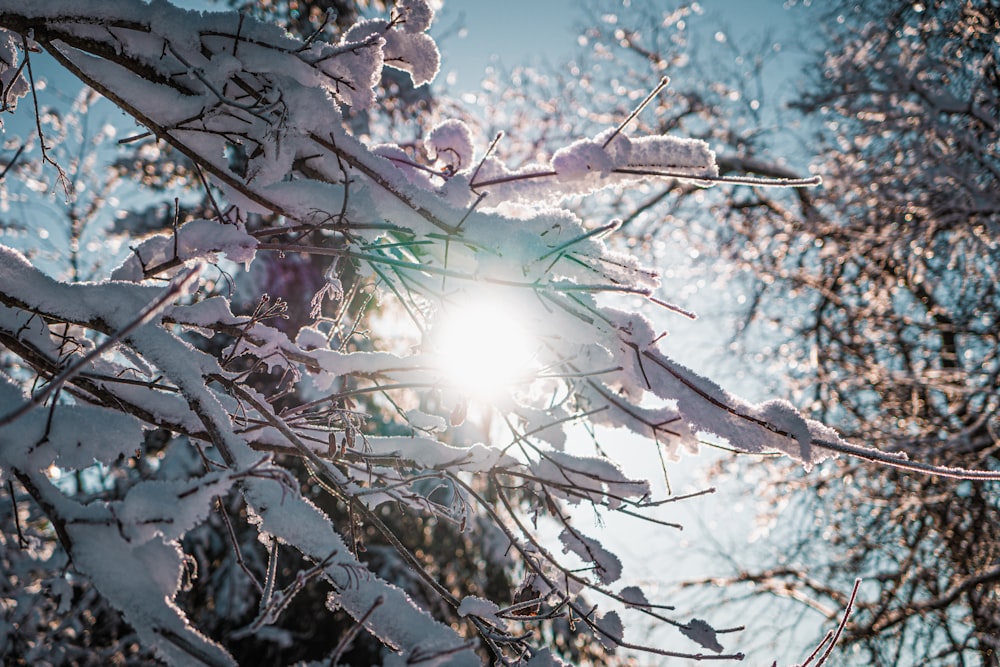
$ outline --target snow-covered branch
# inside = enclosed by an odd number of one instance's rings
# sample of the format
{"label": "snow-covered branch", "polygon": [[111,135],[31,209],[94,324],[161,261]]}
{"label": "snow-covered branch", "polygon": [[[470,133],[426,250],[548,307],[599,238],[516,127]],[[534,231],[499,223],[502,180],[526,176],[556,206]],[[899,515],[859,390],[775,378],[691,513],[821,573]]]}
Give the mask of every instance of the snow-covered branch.
{"label": "snow-covered branch", "polygon": [[[652,300],[657,275],[606,243],[619,224],[589,225],[559,205],[565,198],[661,178],[707,186],[721,179],[714,154],[704,141],[663,135],[630,136],[627,117],[618,127],[560,148],[544,163],[512,170],[494,155],[478,155],[469,129],[457,118],[436,125],[423,143],[426,164],[399,145],[372,145],[351,130],[351,115],[376,112],[383,68],[401,69],[419,87],[437,71],[438,49],[426,32],[432,13],[424,0],[400,1],[390,19],[363,20],[331,41],[298,39],[240,13],[189,13],[162,2],[49,0],[33,4],[0,0],[0,72],[6,109],[29,91],[21,64],[37,45],[144,126],[156,142],[190,159],[214,211],[135,241],[127,258],[103,280],[75,284],[55,281],[13,249],[0,245],[0,341],[6,349],[0,383],[0,468],[9,471],[51,521],[74,567],[123,613],[145,646],[173,663],[231,664],[227,650],[194,627],[177,601],[185,562],[180,543],[219,506],[243,573],[251,573],[223,503],[232,488],[245,502],[246,528],[269,547],[267,571],[251,593],[259,598],[257,614],[234,638],[261,634],[319,577],[331,587],[327,608],[342,610],[387,648],[385,664],[479,664],[473,630],[499,663],[555,664],[556,658],[513,625],[562,619],[582,623],[609,652],[620,646],[703,659],[730,659],[706,621],[674,621],[630,587],[614,593],[622,563],[596,539],[570,524],[569,505],[640,514],[656,506],[647,481],[630,479],[609,459],[584,456],[566,446],[566,430],[575,420],[628,429],[656,441],[671,457],[698,450],[700,434],[713,433],[743,452],[782,451],[808,468],[834,453],[861,452],[781,400],[750,405],[663,355],[651,322],[623,305],[624,297]],[[515,558],[528,580],[512,601],[457,596],[385,517],[393,507],[462,535],[475,530],[497,541],[500,560]],[[288,304],[258,292],[251,315],[239,315],[206,266],[251,267],[295,255],[324,265],[306,326],[282,328]],[[120,465],[158,430],[171,433],[171,447],[197,453],[196,466],[173,478],[160,468],[120,489],[92,489],[100,499],[84,504],[49,479],[56,471]],[[617,611],[595,611],[587,595],[600,595],[674,625],[712,655],[643,647],[626,639]],[[362,556],[365,539],[377,539],[409,569],[411,579],[390,577]],[[466,425],[470,410],[502,416],[511,440]],[[303,564],[293,582],[276,591],[276,561],[290,552]],[[565,560],[541,543],[537,519],[556,522]],[[305,486],[320,488],[324,502],[347,514],[346,529],[307,495]],[[782,176],[781,181],[743,180],[753,185],[808,186],[818,181]],[[515,338],[522,345],[498,364],[484,364]],[[435,615],[437,609],[469,622],[460,633]],[[418,582],[436,595],[433,606],[416,603]],[[495,372],[505,379],[490,390],[478,384]],[[486,302],[470,326],[461,315]],[[375,305],[396,312],[380,320]]]}

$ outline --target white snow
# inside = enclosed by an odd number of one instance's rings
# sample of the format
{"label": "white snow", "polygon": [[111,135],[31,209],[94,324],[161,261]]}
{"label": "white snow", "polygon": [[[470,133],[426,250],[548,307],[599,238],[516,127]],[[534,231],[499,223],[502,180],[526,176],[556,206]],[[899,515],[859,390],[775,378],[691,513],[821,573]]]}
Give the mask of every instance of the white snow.
{"label": "white snow", "polygon": [[431,158],[445,164],[450,172],[456,172],[471,165],[474,158],[474,149],[471,131],[463,121],[456,119],[449,119],[440,123],[431,129],[424,141],[425,146]]}
{"label": "white snow", "polygon": [[14,34],[6,30],[0,29],[0,89],[4,94],[4,103],[13,111],[16,107],[19,99],[27,95],[30,90],[27,79],[19,67],[21,56],[19,47],[19,41]]}
{"label": "white snow", "polygon": [[594,572],[602,584],[610,584],[620,579],[622,572],[622,564],[619,558],[602,546],[599,541],[582,534],[578,531],[567,527],[560,533],[559,538],[563,545],[563,553],[572,552],[579,556],[586,562],[593,564]]}
{"label": "white snow", "polygon": [[403,28],[406,32],[417,33],[428,30],[434,18],[434,11],[427,0],[399,0],[396,4],[396,8],[404,18]]}
{"label": "white snow", "polygon": [[177,267],[158,275],[173,276],[183,267],[200,260],[215,262],[219,254],[226,256],[231,261],[248,265],[254,258],[258,241],[238,225],[222,224],[215,221],[202,219],[191,221],[179,227],[176,232],[152,235],[136,246],[121,267],[112,273],[112,279],[139,282],[145,278],[143,271],[175,259],[178,263]]}
{"label": "white snow", "polygon": [[473,616],[477,616],[489,622],[495,627],[504,629],[508,626],[505,621],[497,616],[500,609],[497,604],[489,600],[476,596],[471,595],[463,598],[458,608],[457,612],[460,617]]}
{"label": "white snow", "polygon": [[[672,136],[630,136],[621,128],[578,139],[534,163],[513,170],[493,155],[479,166],[473,132],[459,119],[443,119],[415,144],[372,146],[349,130],[341,107],[373,108],[384,66],[408,72],[417,87],[434,79],[441,56],[428,33],[434,13],[428,0],[399,0],[392,18],[363,19],[334,44],[298,41],[280,29],[237,14],[181,11],[162,1],[0,0],[0,22],[45,25],[61,55],[88,81],[130,110],[150,131],[196,161],[225,196],[234,220],[274,213],[282,231],[309,226],[301,241],[356,267],[382,304],[403,302],[423,332],[438,311],[491,294],[519,305],[504,317],[532,335],[530,373],[488,404],[526,432],[507,447],[461,424],[470,397],[446,386],[425,341],[396,341],[396,331],[344,341],[325,319],[300,330],[294,341],[274,323],[234,315],[228,297],[206,297],[209,279],[198,268],[221,257],[250,266],[261,252],[286,249],[252,226],[198,219],[141,240],[109,280],[67,285],[46,276],[21,254],[0,244],[0,335],[32,348],[40,367],[62,369],[85,360],[60,397],[37,394],[30,363],[0,375],[0,468],[28,471],[67,528],[75,567],[132,623],[140,640],[172,663],[233,664],[221,648],[192,627],[174,602],[183,566],[179,541],[209,515],[216,497],[238,487],[261,537],[273,536],[322,569],[333,590],[331,600],[393,651],[384,664],[479,665],[479,657],[460,635],[358,561],[328,517],[302,495],[293,473],[269,459],[274,450],[295,453],[338,495],[356,497],[359,511],[390,502],[474,529],[493,558],[536,557],[541,589],[574,605],[588,582],[597,589],[622,579],[622,562],[598,541],[564,524],[559,541],[591,568],[588,575],[571,574],[551,554],[539,552],[468,509],[472,501],[459,482],[495,474],[520,480],[558,503],[590,503],[612,510],[642,503],[651,494],[649,481],[630,478],[611,460],[562,452],[573,414],[657,439],[670,456],[696,451],[701,432],[715,433],[743,452],[782,451],[809,467],[830,454],[814,441],[841,442],[832,431],[803,417],[786,401],[749,404],[662,354],[656,347],[658,333],[640,313],[606,306],[605,294],[647,298],[659,284],[656,272],[607,245],[620,223],[585,222],[559,205],[564,199],[665,178],[698,183],[718,174],[714,153],[704,141]],[[158,478],[137,481],[122,498],[82,505],[52,486],[43,472],[53,465],[72,471],[134,455],[152,426],[187,434],[172,441]],[[373,404],[401,435],[362,435],[350,391],[385,390]],[[228,362],[234,357],[256,369],[280,371],[302,405],[287,407]],[[27,92],[23,80],[14,81],[21,39],[4,31],[0,35],[0,81],[10,102]],[[467,595],[457,610],[507,632],[496,602]],[[624,638],[621,618],[613,610],[596,619],[600,640],[612,650]],[[718,651],[713,628],[696,618],[681,630],[708,650]],[[226,343],[198,349],[184,338],[192,330],[211,338],[217,329],[242,332]],[[637,608],[650,604],[641,589],[626,585],[619,597]],[[324,277],[332,303],[347,298],[333,269]],[[561,665],[547,650],[530,649],[527,665]],[[211,473],[199,468],[192,440],[209,449]],[[237,144],[247,156],[242,169],[228,160]],[[46,400],[14,419],[33,394]],[[348,453],[334,450],[349,434],[355,439]],[[114,341],[102,354],[87,358],[105,340]]]}

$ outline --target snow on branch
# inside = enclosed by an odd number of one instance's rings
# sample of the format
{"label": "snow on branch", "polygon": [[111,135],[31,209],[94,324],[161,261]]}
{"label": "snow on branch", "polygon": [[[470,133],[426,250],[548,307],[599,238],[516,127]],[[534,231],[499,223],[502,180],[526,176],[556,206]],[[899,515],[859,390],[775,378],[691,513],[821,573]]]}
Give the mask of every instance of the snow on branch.
{"label": "snow on branch", "polygon": [[[331,42],[298,39],[242,14],[185,12],[166,3],[125,0],[0,2],[0,80],[6,109],[29,91],[22,64],[38,46],[145,127],[153,139],[190,159],[216,217],[173,221],[168,230],[136,240],[128,257],[102,281],[69,284],[52,279],[13,250],[0,245],[0,343],[6,351],[0,377],[0,463],[47,515],[75,568],[124,614],[144,644],[174,664],[232,664],[226,650],[194,627],[177,602],[184,557],[180,545],[232,488],[242,498],[249,524],[270,550],[256,618],[240,635],[263,633],[311,581],[322,578],[331,588],[329,607],[341,609],[389,650],[385,664],[480,664],[475,644],[430,611],[441,609],[468,624],[495,660],[509,664],[557,664],[517,623],[570,617],[610,652],[620,645],[675,656],[728,659],[707,622],[670,621],[713,656],[630,644],[618,613],[589,603],[586,596],[667,618],[629,586],[618,593],[607,587],[622,577],[622,564],[600,541],[572,527],[566,506],[588,503],[601,512],[624,511],[658,524],[648,481],[630,479],[609,459],[584,456],[567,445],[567,428],[576,421],[625,428],[653,440],[672,457],[697,450],[701,433],[714,433],[742,452],[780,451],[810,467],[833,453],[865,453],[780,400],[750,405],[662,354],[652,324],[638,312],[616,308],[625,296],[656,301],[657,274],[606,243],[617,223],[590,226],[557,204],[564,198],[663,177],[706,185],[720,181],[715,155],[703,141],[671,136],[630,136],[622,125],[556,150],[548,162],[513,170],[489,154],[477,160],[472,134],[459,118],[446,120],[426,134],[426,166],[400,145],[370,145],[351,129],[350,117],[379,111],[378,84],[385,66],[402,70],[419,86],[434,78],[440,56],[426,30],[434,16],[425,0],[402,1],[388,18],[363,20]],[[393,507],[463,536],[475,530],[497,542],[489,562],[517,563],[527,579],[511,601],[456,594],[384,518]],[[242,315],[207,267],[286,262],[291,254],[323,265],[307,323],[289,329],[287,303],[258,289],[251,314]],[[162,429],[202,467],[173,478],[169,465],[85,505],[51,481],[52,470],[118,465]],[[393,584],[362,557],[364,539],[374,539],[412,574]],[[556,523],[564,552],[587,564],[577,571],[539,541],[538,519]],[[276,591],[275,562],[290,549],[306,564],[287,587]],[[510,440],[468,424],[484,412],[501,418]],[[349,517],[339,523],[306,494],[307,484]],[[252,573],[223,508],[241,571]],[[789,179],[778,184],[801,187],[816,181]],[[428,590],[434,605],[413,599]]]}

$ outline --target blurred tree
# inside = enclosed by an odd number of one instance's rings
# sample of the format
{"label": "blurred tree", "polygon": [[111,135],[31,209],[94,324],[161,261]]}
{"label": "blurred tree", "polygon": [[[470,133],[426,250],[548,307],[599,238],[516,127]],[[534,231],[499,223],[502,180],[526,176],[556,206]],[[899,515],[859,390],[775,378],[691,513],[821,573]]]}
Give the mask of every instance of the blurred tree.
{"label": "blurred tree", "polygon": [[[812,169],[824,176],[823,188],[790,192],[740,186],[728,193],[695,193],[713,203],[715,219],[671,216],[684,202],[653,193],[643,201],[632,194],[614,203],[630,222],[638,212],[636,241],[669,235],[701,249],[730,282],[736,275],[750,292],[740,344],[746,357],[773,359],[772,372],[817,418],[874,447],[947,466],[998,469],[1000,446],[1000,281],[1000,134],[1000,8],[992,1],[843,3],[810,9],[809,19],[824,29],[809,90],[784,113],[812,133],[802,140],[819,159]],[[753,583],[755,594],[795,599],[832,617],[845,601],[855,576],[867,579],[842,642],[844,657],[865,665],[998,663],[1000,645],[1000,498],[994,483],[977,484],[909,474],[841,459],[810,475],[790,472],[776,481],[735,462],[731,471],[768,488],[762,522],[775,528],[763,567],[725,555],[738,574],[703,582],[735,594],[737,582]],[[678,49],[680,30],[658,37],[636,27],[651,24],[623,13],[618,21],[595,21],[593,58],[598,62],[647,64],[646,77],[670,62],[674,96],[657,112],[668,127],[686,117],[714,141],[720,167],[780,176],[786,167],[766,158],[768,138],[761,130],[761,92],[754,82],[767,49],[735,53],[739,77],[710,76],[732,84],[711,89],[740,103],[728,105],[725,119],[716,114],[719,103],[697,89],[707,63],[684,63]],[[659,24],[689,15],[692,8],[682,6]],[[589,60],[580,71],[595,71]]]}
{"label": "blurred tree", "polygon": [[[998,469],[1000,449],[1000,241],[1000,8],[993,1],[841,3],[821,11],[829,38],[811,90],[796,107],[821,126],[814,145],[823,148],[824,187],[790,202],[750,195],[740,205],[750,265],[762,279],[755,319],[773,321],[789,334],[782,348],[783,367],[793,369],[791,384],[816,417],[871,445],[944,465]],[[865,590],[843,641],[862,665],[1000,663],[1000,495],[995,484],[978,485],[931,477],[917,477],[840,460],[822,473],[822,481],[800,478],[790,485],[816,497],[814,530],[804,527],[796,567],[745,574],[769,588],[840,603],[845,582],[859,575],[878,585]],[[773,487],[775,500],[790,492],[786,484]]]}

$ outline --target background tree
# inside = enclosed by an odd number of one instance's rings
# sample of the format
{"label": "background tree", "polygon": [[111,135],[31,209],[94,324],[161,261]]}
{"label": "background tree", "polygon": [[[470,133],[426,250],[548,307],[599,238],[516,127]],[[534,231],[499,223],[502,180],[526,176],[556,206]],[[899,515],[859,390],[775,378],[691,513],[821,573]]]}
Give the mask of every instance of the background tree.
{"label": "background tree", "polygon": [[[745,227],[760,275],[776,279],[757,318],[771,318],[788,329],[794,389],[815,416],[856,438],[884,449],[951,466],[998,467],[998,359],[1000,188],[998,69],[1000,14],[994,2],[930,3],[843,3],[828,14],[829,41],[819,77],[799,108],[822,124],[824,189],[802,196],[795,206],[761,198],[747,200],[744,210],[757,209]],[[810,585],[818,570],[827,584],[862,575],[877,584],[863,594],[844,644],[860,647],[859,664],[999,664],[1000,502],[995,485],[973,485],[855,466],[845,461],[831,467],[823,482],[799,480],[792,485],[816,496],[815,515],[822,530],[802,534],[800,563],[809,563],[812,578],[796,577],[786,565],[750,576],[764,579],[772,589],[800,590],[828,605],[843,600],[834,587]],[[841,479],[850,479],[850,493],[844,493]]]}
{"label": "background tree", "polygon": [[[998,244],[998,58],[1000,19],[994,2],[844,3],[809,11],[809,20],[823,28],[809,89],[784,115],[808,131],[803,144],[820,157],[813,169],[823,174],[824,187],[791,193],[748,187],[703,195],[717,216],[677,219],[685,197],[669,198],[666,190],[614,200],[626,221],[636,220],[635,243],[669,235],[701,249],[732,288],[734,281],[749,292],[739,348],[743,358],[774,358],[771,372],[813,416],[874,447],[949,466],[997,469]],[[761,506],[771,533],[758,567],[723,554],[736,575],[702,582],[742,597],[738,582],[752,583],[751,594],[789,598],[831,617],[845,601],[850,581],[861,575],[866,581],[841,645],[857,664],[997,664],[1000,545],[997,486],[907,475],[838,458],[815,474],[782,475],[779,482],[760,468],[733,464],[731,471],[771,490]],[[593,73],[593,61],[616,63],[607,69],[617,77],[630,66],[648,77],[670,62],[674,97],[664,99],[659,122],[690,121],[686,133],[713,140],[720,168],[779,175],[787,168],[771,157],[762,110],[768,102],[756,76],[768,50],[734,53],[737,70],[729,86],[712,87],[722,98],[709,99],[685,79],[703,80],[705,63],[685,48],[676,21],[690,17],[693,9],[682,6],[655,19],[620,13],[615,21],[593,17],[593,50],[578,68]],[[662,35],[638,27],[653,24],[676,27]],[[715,110],[726,97],[736,101],[722,118]]]}

